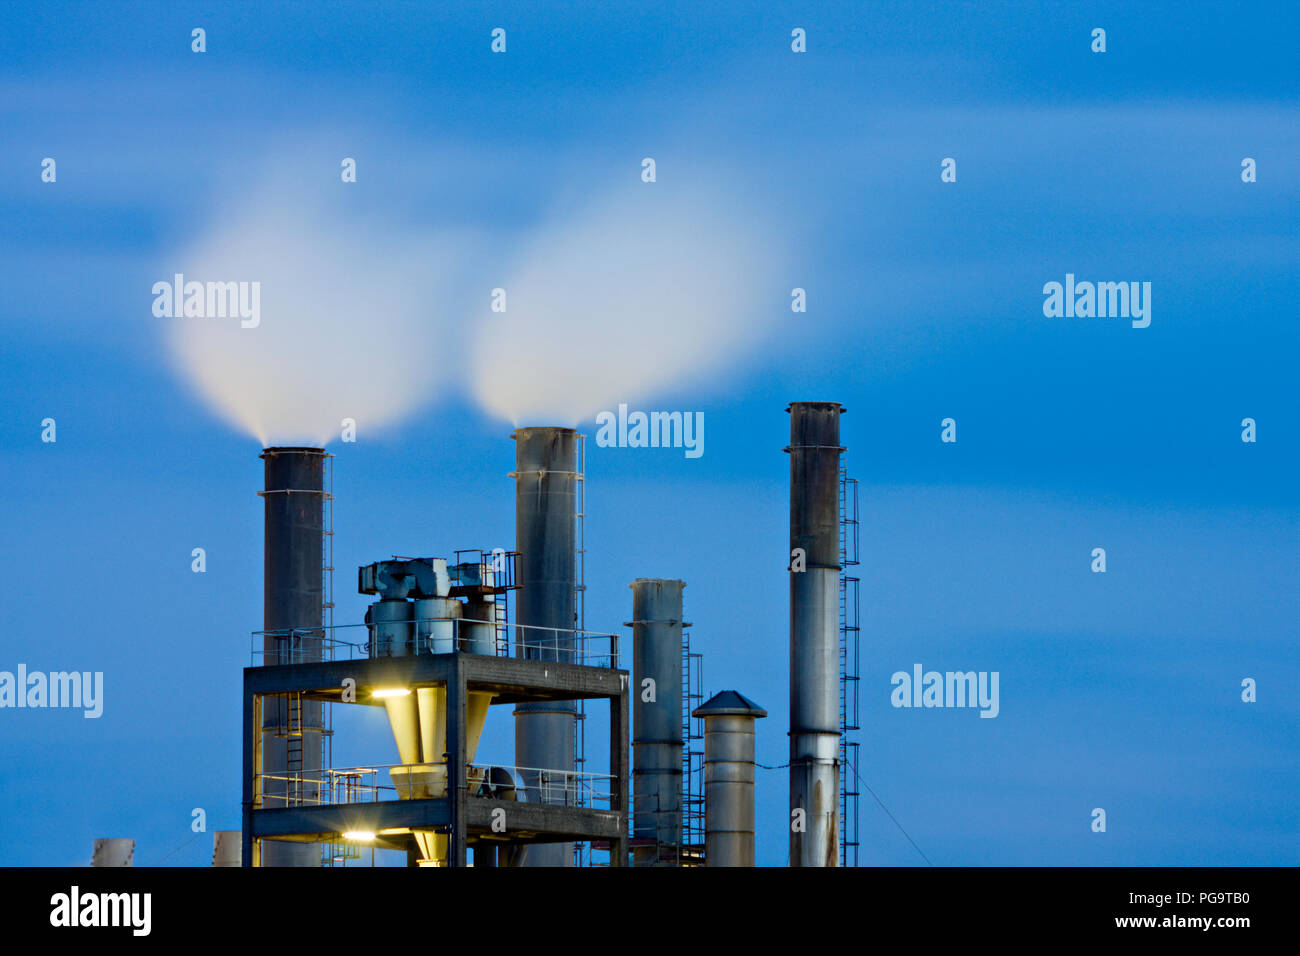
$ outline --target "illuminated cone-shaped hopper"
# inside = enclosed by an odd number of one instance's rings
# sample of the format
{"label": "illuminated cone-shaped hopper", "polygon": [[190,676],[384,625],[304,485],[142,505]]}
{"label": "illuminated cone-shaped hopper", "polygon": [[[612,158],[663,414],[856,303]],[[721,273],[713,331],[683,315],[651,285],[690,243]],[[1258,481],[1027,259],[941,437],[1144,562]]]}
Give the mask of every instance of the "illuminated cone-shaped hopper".
{"label": "illuminated cone-shaped hopper", "polygon": [[[463,602],[446,596],[450,588],[445,559],[417,559],[384,562],[360,568],[360,591],[384,596],[367,610],[367,622],[371,627],[372,657],[396,657],[428,653],[451,653],[470,640],[471,627],[462,628]],[[447,796],[447,694],[444,685],[414,688],[400,687],[375,688],[371,696],[383,699],[402,766],[390,768],[390,777],[400,799],[440,798]],[[472,764],[494,693],[470,690],[466,696],[466,764]],[[419,866],[446,866],[448,836],[431,831],[417,830],[412,832],[417,843]],[[483,770],[470,767],[468,784],[471,792],[482,782]],[[480,648],[465,646],[458,649],[476,651]]]}
{"label": "illuminated cone-shaped hopper", "polygon": [[[447,733],[446,693],[445,687],[424,687],[400,696],[388,696],[384,700],[401,762],[409,766],[391,768],[390,775],[401,799],[439,798],[447,795],[446,737]],[[493,694],[471,690],[467,695],[466,762],[471,764],[474,758]],[[413,831],[419,850],[419,866],[444,866],[447,854],[447,836],[430,831]],[[469,785],[472,792],[481,781],[482,770],[471,768]]]}

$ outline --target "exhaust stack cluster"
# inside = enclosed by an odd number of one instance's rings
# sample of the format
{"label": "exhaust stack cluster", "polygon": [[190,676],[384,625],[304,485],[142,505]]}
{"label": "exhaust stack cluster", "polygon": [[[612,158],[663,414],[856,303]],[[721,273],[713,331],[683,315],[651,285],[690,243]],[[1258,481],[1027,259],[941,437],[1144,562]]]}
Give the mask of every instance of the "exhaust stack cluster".
{"label": "exhaust stack cluster", "polygon": [[[506,667],[462,656],[426,661],[412,655],[503,655],[504,592],[516,589],[513,650],[516,659],[565,665],[586,663],[576,617],[577,432],[563,427],[516,428],[514,576],[482,561],[451,566],[442,558],[396,558],[359,568],[359,592],[377,596],[366,612],[370,658],[409,658],[392,672],[417,674],[407,687],[386,687],[387,669],[368,691],[386,709],[401,764],[390,769],[391,784],[401,799],[448,799],[451,826],[420,818],[409,824],[415,847],[408,859],[423,866],[464,865],[466,848],[465,800],[490,785],[544,809],[574,800],[576,702],[552,699],[567,689],[584,699],[609,698],[611,707],[611,808],[627,802],[627,705],[632,707],[632,860],[638,866],[683,865],[685,827],[694,828],[692,803],[683,804],[684,740],[683,595],[685,582],[668,577],[633,580],[632,674],[609,692],[585,670],[510,663],[508,679],[496,675]],[[791,403],[790,472],[789,865],[839,866],[840,724],[841,459],[839,402]],[[246,671],[245,748],[245,831],[218,832],[214,840],[213,865],[320,866],[318,844],[257,836],[252,814],[279,806],[313,806],[321,766],[323,722],[320,684],[289,684],[281,671]],[[308,665],[325,661],[323,554],[326,452],[316,447],[265,448],[264,666]],[[755,722],[768,712],[738,692],[726,689],[691,714],[704,721],[705,863],[709,866],[752,867],[755,863]],[[626,819],[583,829],[564,817],[558,825],[532,823],[521,839],[470,832],[476,865],[571,866],[574,844],[541,839],[604,840],[623,866],[627,862]],[[473,759],[492,700],[514,701],[516,777],[505,768],[475,769]],[[96,865],[131,865],[131,841],[96,841]],[[250,796],[259,747],[263,806],[252,809]],[[448,738],[450,728],[465,727],[464,743]],[[467,786],[448,791],[452,770]],[[324,830],[310,829],[294,835],[319,840]],[[258,694],[264,702],[260,724],[255,718]],[[260,860],[249,850],[261,838]],[[448,697],[462,709],[448,714]]]}

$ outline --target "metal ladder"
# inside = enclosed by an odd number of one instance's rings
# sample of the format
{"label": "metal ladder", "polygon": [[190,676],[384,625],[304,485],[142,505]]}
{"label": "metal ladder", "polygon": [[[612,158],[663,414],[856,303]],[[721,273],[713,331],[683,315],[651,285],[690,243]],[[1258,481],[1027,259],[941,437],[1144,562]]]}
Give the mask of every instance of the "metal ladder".
{"label": "metal ladder", "polygon": [[[321,652],[321,660],[333,660],[334,611],[333,576],[334,571],[333,484],[332,454],[326,454],[323,461],[325,493],[323,497],[322,568],[323,577],[322,604],[323,638]],[[329,703],[322,703],[321,726],[319,730],[320,768],[332,767],[332,727],[333,705]]]}
{"label": "metal ladder", "polygon": [[839,602],[840,622],[839,660],[840,666],[840,866],[857,866],[859,844],[858,791],[855,773],[859,744],[849,739],[849,733],[859,730],[859,640],[860,632],[859,609],[859,577],[848,574],[848,569],[860,563],[859,538],[858,481],[848,476],[845,468],[841,465],[840,482],[840,550],[841,566]]}
{"label": "metal ladder", "polygon": [[702,718],[693,718],[692,712],[703,703],[702,670],[702,653],[692,653],[689,629],[684,626],[682,634],[682,737],[684,745],[682,755],[682,789],[680,801],[682,826],[678,847],[677,866],[700,865],[701,859],[695,847],[703,847],[704,840],[703,750],[699,743],[703,740]]}
{"label": "metal ladder", "polygon": [[[577,433],[575,443],[575,459],[574,463],[576,506],[575,510],[574,597],[576,628],[579,632],[585,632],[585,516],[585,435]],[[585,739],[585,722],[587,718],[584,700],[579,700],[576,709],[574,731],[574,747],[573,764],[575,772],[583,772],[586,764]],[[591,865],[590,847],[583,843],[573,843],[573,866]],[[585,650],[586,633],[580,633],[574,637],[578,653],[572,663],[584,663],[585,659],[581,652]]]}
{"label": "metal ladder", "polygon": [[277,735],[286,738],[286,779],[285,794],[286,806],[299,806],[302,801],[303,737],[302,714],[302,697],[300,693],[290,693],[283,696],[286,707],[287,722],[281,724],[280,731]]}
{"label": "metal ladder", "polygon": [[[334,634],[334,455],[326,454],[322,463],[325,494],[321,498],[321,636],[320,661],[334,660],[333,638]],[[310,728],[316,735],[316,746],[320,751],[316,765],[320,770],[334,765],[334,704],[317,704],[320,708],[320,726]],[[289,758],[290,774],[294,773],[295,803],[302,804],[305,790],[303,782],[303,697],[298,694],[298,736],[289,738]],[[329,843],[321,843],[321,865],[332,865],[337,852]],[[320,782],[313,785],[312,800],[320,800]]]}
{"label": "metal ladder", "polygon": [[333,634],[335,604],[333,592],[334,553],[333,506],[334,498],[332,489],[333,483],[332,454],[325,454],[323,462],[325,492],[323,496],[322,549],[322,618],[326,639],[332,638]]}

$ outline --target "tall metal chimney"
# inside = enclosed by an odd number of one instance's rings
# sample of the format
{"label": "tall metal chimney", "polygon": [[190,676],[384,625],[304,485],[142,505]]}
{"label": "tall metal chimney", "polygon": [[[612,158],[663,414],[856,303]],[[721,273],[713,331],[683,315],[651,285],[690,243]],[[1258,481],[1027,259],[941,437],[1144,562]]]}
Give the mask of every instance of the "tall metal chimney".
{"label": "tall metal chimney", "polygon": [[840,426],[841,404],[830,402],[800,402],[791,404],[790,480],[790,798],[791,824],[789,860],[792,867],[839,866],[838,832],[840,724],[838,708],[840,547],[839,538]]}
{"label": "tall metal chimney", "polygon": [[683,751],[682,696],[683,580],[639,577],[630,586],[633,591],[633,680],[633,864],[638,866],[679,865],[682,836],[682,755]]}
{"label": "tall metal chimney", "polygon": [[[529,427],[515,430],[516,447],[516,530],[517,572],[516,623],[524,628],[516,633],[519,640],[531,646],[519,648],[518,657],[574,663],[575,593],[575,453],[576,431],[565,427]],[[515,708],[515,761],[520,768],[572,771],[574,767],[576,707],[573,701],[522,703]],[[525,866],[571,866],[574,845],[569,843],[530,845],[521,862]],[[523,773],[528,788],[547,785],[538,773]]]}
{"label": "tall metal chimney", "polygon": [[766,711],[736,691],[722,691],[694,711],[692,716],[704,719],[705,763],[705,865],[709,867],[753,867],[755,863],[755,802],[754,797],[755,719],[768,716]]}
{"label": "tall metal chimney", "polygon": [[[269,632],[264,639],[264,665],[310,662],[322,660],[323,632],[323,593],[324,449],[315,447],[268,447],[260,456],[265,462],[264,504],[265,508],[264,587],[264,629]],[[262,773],[271,775],[320,770],[322,706],[319,702],[266,698],[264,710],[262,745]],[[319,866],[319,845],[264,840],[261,857],[262,866]],[[267,807],[286,806],[300,797],[302,788],[290,787],[286,781],[269,781],[263,786]]]}

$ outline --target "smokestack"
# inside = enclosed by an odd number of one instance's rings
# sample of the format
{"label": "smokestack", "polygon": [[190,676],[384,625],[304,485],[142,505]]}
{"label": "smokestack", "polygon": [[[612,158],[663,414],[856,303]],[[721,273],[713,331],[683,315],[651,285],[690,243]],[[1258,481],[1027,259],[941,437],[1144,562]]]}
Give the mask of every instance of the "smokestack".
{"label": "smokestack", "polygon": [[766,711],[736,691],[722,691],[695,710],[691,716],[704,719],[705,774],[705,865],[709,867],[753,867],[755,863],[755,804],[754,793],[755,719],[768,716]]}
{"label": "smokestack", "polygon": [[94,840],[91,867],[132,867],[135,841],[129,838],[98,838]]}
{"label": "smokestack", "polygon": [[[574,662],[575,592],[575,430],[558,427],[519,427],[512,436],[516,442],[516,528],[517,573],[516,624],[524,628],[517,633],[520,657],[570,663]],[[576,709],[572,701],[522,703],[515,708],[516,764],[522,768],[573,771]],[[572,843],[530,845],[521,862],[525,866],[568,866],[572,864]],[[523,775],[529,789],[545,785],[538,773],[525,771]]]}
{"label": "smokestack", "polygon": [[[633,864],[639,866],[678,865],[682,835],[682,810],[681,806],[683,737],[682,716],[682,680],[683,580],[639,577],[630,586],[633,591],[633,653],[635,685],[633,689]],[[652,686],[653,700],[646,699]]]}
{"label": "smokestack", "polygon": [[[322,660],[323,628],[323,588],[324,448],[309,447],[269,447],[260,456],[265,462],[265,489],[261,494],[265,504],[264,590],[264,629],[269,632],[295,629],[295,633],[266,634],[264,640],[264,665],[310,662]],[[267,697],[264,708],[262,748],[262,773],[271,775],[320,770],[322,709],[321,703]],[[269,841],[262,843],[262,866],[319,866],[319,845]],[[309,786],[291,787],[286,781],[267,781],[263,788],[265,807],[289,806],[301,798]]]}
{"label": "smokestack", "polygon": [[840,419],[842,405],[831,402],[791,403],[790,477],[790,778],[790,867],[839,866],[838,831],[840,725],[838,709],[840,544],[839,539]]}

